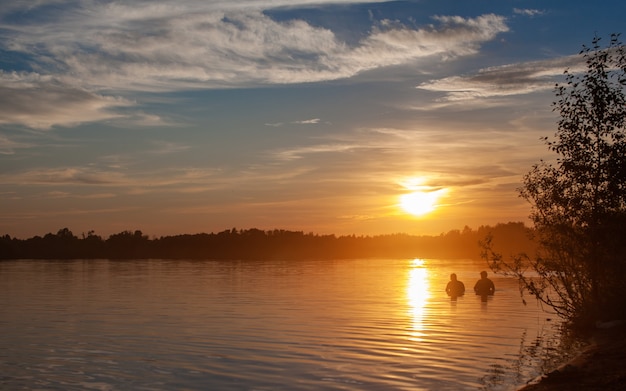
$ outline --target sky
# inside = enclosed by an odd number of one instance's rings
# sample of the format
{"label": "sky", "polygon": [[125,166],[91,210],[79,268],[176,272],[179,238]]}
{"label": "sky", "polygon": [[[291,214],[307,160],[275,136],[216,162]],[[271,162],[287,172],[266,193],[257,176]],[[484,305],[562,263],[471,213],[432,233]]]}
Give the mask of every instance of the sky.
{"label": "sky", "polygon": [[356,235],[394,234],[437,235],[455,229],[527,220],[531,206],[517,195],[524,175],[537,162],[555,158],[540,138],[554,135],[559,115],[552,110],[554,87],[566,69],[581,70],[579,50],[596,35],[608,42],[609,34],[625,32],[626,3],[621,0],[589,1],[463,0],[368,1],[360,0],[16,0],[0,4],[0,233],[23,239],[68,228],[77,236],[92,231],[101,236],[137,229],[152,237],[241,229],[283,229],[317,234]]}

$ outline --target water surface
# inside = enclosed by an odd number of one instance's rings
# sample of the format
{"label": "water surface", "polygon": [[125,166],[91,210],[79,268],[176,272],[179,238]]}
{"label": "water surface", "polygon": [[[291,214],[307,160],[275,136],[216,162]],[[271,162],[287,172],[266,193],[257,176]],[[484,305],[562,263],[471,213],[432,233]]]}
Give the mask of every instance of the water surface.
{"label": "water surface", "polygon": [[513,390],[540,373],[544,358],[558,355],[557,318],[542,311],[532,300],[524,307],[519,296],[517,282],[489,274],[496,284],[496,295],[485,302],[471,293],[451,302],[444,291],[450,272],[455,272],[470,292],[484,264],[469,260],[404,259],[360,260],[322,261],[243,261],[99,260],[43,261],[27,260],[0,262],[0,389],[88,390]]}

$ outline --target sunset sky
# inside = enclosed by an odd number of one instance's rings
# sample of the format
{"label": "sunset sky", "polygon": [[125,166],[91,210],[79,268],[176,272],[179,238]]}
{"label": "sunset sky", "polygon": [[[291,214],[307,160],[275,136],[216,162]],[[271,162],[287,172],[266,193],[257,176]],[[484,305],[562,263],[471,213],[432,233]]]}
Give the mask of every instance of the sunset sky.
{"label": "sunset sky", "polygon": [[[103,237],[129,229],[153,236],[220,231],[232,228],[284,229],[325,234],[375,235],[401,232],[433,236],[450,230],[511,221],[526,221],[530,206],[516,194],[523,176],[538,160],[553,158],[539,137],[554,135],[558,115],[552,111],[553,87],[566,68],[580,69],[578,51],[597,34],[607,42],[611,32],[625,32],[626,1],[431,0],[413,1],[285,0],[147,0],[125,1],[67,0],[3,1],[0,7],[0,233],[23,238],[68,228],[78,235],[92,230]],[[417,192],[412,198],[430,198],[437,208],[421,216],[412,215],[405,195]]]}

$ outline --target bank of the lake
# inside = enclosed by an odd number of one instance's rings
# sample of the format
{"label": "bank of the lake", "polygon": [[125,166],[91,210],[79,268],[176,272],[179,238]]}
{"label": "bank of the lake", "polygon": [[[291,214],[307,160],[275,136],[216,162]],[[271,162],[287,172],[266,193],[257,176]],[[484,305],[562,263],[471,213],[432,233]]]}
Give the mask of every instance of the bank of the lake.
{"label": "bank of the lake", "polygon": [[545,376],[538,383],[525,386],[519,391],[554,391],[587,390],[619,391],[626,390],[626,323],[622,323],[613,327],[596,329],[590,338],[588,346],[573,360]]}

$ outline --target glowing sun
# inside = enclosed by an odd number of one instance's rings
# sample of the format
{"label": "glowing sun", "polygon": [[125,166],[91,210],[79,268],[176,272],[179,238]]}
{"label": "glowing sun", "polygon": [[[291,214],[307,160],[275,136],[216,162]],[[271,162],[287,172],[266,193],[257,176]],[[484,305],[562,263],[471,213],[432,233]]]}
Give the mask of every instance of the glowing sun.
{"label": "glowing sun", "polygon": [[432,191],[428,192],[422,191],[416,191],[411,193],[405,194],[400,197],[400,204],[401,208],[412,215],[419,216],[429,213],[435,210],[438,206],[437,202],[442,192],[441,191]]}

